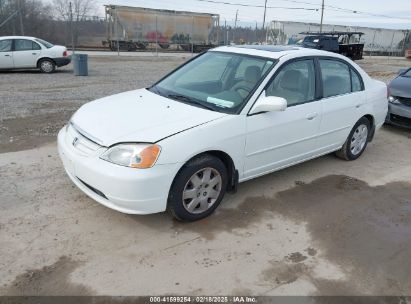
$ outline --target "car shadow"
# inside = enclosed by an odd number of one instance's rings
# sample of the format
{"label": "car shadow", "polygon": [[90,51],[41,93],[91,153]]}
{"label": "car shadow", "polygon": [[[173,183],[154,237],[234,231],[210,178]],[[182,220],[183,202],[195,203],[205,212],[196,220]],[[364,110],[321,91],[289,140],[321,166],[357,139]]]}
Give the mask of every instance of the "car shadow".
{"label": "car shadow", "polygon": [[[41,74],[45,74],[38,70],[32,70],[28,69],[30,70],[0,70],[0,74],[36,74],[34,75]],[[58,69],[54,72],[50,74],[70,74],[74,72],[71,70],[58,70]]]}
{"label": "car shadow", "polygon": [[411,129],[406,128],[404,127],[396,126],[388,124],[384,124],[383,127],[386,130],[390,132],[395,132],[395,133],[406,137],[407,138],[411,138]]}

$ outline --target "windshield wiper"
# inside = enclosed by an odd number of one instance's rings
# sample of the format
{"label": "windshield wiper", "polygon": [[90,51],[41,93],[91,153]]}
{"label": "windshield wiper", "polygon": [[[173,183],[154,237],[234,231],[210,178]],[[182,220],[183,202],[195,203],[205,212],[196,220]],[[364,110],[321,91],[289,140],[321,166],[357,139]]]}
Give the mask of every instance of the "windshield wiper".
{"label": "windshield wiper", "polygon": [[157,87],[158,86],[153,85],[155,86],[150,86],[152,87],[148,88],[148,90],[161,96],[163,96],[160,91]]}
{"label": "windshield wiper", "polygon": [[192,98],[188,97],[184,95],[176,94],[171,94],[167,95],[167,97],[172,99],[188,103],[190,103],[198,105],[206,109],[213,110],[211,111],[216,111],[216,109],[211,106],[209,106]]}

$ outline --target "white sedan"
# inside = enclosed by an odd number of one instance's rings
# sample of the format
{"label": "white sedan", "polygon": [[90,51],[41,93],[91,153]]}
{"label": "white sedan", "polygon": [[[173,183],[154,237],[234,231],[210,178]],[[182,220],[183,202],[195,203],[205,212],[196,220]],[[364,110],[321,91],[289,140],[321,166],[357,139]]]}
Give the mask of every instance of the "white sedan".
{"label": "white sedan", "polygon": [[41,39],[33,37],[19,36],[4,36],[0,38],[0,70],[27,69],[38,69],[45,73],[51,73],[55,71],[56,67],[64,66],[70,64],[71,58],[68,54],[66,47],[54,45]]}
{"label": "white sedan", "polygon": [[372,79],[357,65],[345,57],[330,52],[292,47],[260,46],[228,46],[213,49],[187,62],[149,88],[127,92],[93,101],[81,107],[58,135],[59,153],[69,177],[84,192],[99,203],[121,212],[131,214],[147,214],[169,210],[178,220],[191,221],[201,219],[211,214],[221,202],[226,191],[235,191],[237,184],[331,152],[346,160],[355,160],[360,156],[383,123],[387,113],[387,88],[384,83]]}

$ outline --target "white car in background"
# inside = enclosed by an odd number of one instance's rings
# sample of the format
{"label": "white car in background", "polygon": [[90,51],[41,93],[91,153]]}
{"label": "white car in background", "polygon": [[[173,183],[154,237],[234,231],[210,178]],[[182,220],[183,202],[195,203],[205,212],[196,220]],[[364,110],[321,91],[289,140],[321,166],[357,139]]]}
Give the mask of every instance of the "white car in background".
{"label": "white car in background", "polygon": [[54,45],[41,39],[33,37],[19,36],[4,36],[0,38],[0,70],[27,69],[38,69],[45,73],[51,73],[55,71],[56,67],[59,67],[67,65],[71,62],[71,58],[68,54],[66,47]]}
{"label": "white car in background", "polygon": [[386,84],[369,77],[356,63],[341,55],[318,50],[290,47],[252,45],[215,48],[190,60],[149,88],[122,93],[91,102],[82,106],[58,135],[59,153],[69,177],[84,192],[99,203],[121,212],[132,214],[147,214],[169,210],[179,220],[192,221],[206,217],[216,209],[226,192],[236,190],[237,184],[331,152],[346,160],[355,160],[362,154],[377,129],[383,125],[388,109]]}

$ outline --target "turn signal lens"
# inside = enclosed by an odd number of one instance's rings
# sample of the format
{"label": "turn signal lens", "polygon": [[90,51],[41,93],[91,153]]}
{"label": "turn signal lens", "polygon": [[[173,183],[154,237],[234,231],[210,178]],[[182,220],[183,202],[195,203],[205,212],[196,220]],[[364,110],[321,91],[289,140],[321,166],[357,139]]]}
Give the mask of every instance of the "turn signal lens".
{"label": "turn signal lens", "polygon": [[140,162],[139,163],[131,164],[131,167],[143,169],[152,167],[155,163],[160,153],[160,147],[157,145],[153,145],[145,148],[139,153]]}
{"label": "turn signal lens", "polygon": [[151,168],[156,162],[158,158],[161,151],[161,147],[157,145],[153,144],[118,144],[118,145],[111,147],[100,156],[101,159],[105,160],[118,165],[134,168],[144,169]]}

